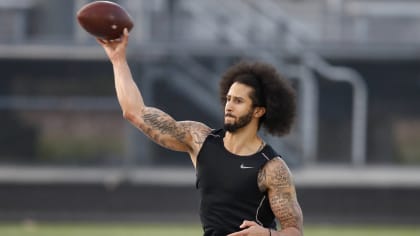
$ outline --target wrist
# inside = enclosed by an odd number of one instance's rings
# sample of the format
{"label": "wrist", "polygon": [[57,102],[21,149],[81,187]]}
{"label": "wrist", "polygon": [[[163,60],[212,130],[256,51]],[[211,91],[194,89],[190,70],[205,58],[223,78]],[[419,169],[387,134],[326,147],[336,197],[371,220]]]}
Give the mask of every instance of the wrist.
{"label": "wrist", "polygon": [[127,62],[126,58],[124,57],[126,56],[120,56],[116,57],[111,58],[110,62],[111,61],[113,65],[117,66],[122,64],[126,64]]}

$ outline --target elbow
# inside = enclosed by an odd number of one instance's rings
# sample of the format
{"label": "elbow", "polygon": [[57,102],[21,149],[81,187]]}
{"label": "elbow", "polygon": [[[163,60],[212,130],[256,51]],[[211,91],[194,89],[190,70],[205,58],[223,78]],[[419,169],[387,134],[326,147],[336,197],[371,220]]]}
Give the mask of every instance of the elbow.
{"label": "elbow", "polygon": [[122,115],[124,119],[129,121],[132,123],[137,124],[142,121],[142,116],[144,113],[144,108],[138,107],[130,107],[128,108],[123,108],[122,111]]}
{"label": "elbow", "polygon": [[133,121],[135,118],[135,116],[133,112],[125,110],[124,109],[122,114],[123,118],[129,121]]}

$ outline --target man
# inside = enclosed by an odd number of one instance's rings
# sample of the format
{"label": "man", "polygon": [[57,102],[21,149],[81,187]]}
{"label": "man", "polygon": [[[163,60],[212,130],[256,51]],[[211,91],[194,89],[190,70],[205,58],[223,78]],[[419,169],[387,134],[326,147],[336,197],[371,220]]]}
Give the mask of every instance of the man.
{"label": "man", "polygon": [[[117,96],[125,118],[156,143],[171,150],[187,152],[197,173],[197,187],[200,191],[201,197],[200,215],[205,236],[236,236],[245,235],[264,236],[268,235],[291,236],[303,236],[303,219],[290,172],[285,162],[258,135],[258,130],[262,125],[270,134],[283,135],[289,131],[295,116],[295,98],[293,89],[279,76],[272,66],[261,63],[240,63],[230,68],[223,77],[221,83],[221,98],[225,108],[224,129],[214,131],[203,123],[192,121],[176,121],[163,111],[145,105],[140,92],[133,80],[126,58],[126,50],[128,42],[128,31],[124,30],[123,37],[113,41],[97,40],[103,47],[113,66]],[[281,230],[276,231],[275,218],[280,222]]]}

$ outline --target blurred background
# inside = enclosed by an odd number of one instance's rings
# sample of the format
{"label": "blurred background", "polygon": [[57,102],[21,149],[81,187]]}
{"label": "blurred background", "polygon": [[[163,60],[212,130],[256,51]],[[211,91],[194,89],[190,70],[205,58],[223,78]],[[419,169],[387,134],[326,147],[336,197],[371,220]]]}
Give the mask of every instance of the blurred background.
{"label": "blurred background", "polygon": [[[124,6],[134,20],[135,26],[131,32],[128,56],[132,71],[147,104],[162,109],[178,120],[199,120],[215,128],[221,127],[223,110],[218,98],[218,82],[225,69],[241,59],[260,60],[274,64],[285,78],[289,79],[298,92],[298,118],[291,134],[281,138],[274,138],[261,133],[284,158],[292,169],[306,223],[355,223],[418,224],[420,220],[420,58],[420,1],[411,0],[122,0],[116,2]],[[146,222],[198,222],[198,195],[195,189],[195,173],[187,154],[168,151],[151,142],[124,120],[115,95],[112,68],[101,46],[77,24],[75,16],[80,7],[92,1],[80,0],[0,0],[0,144],[0,220],[107,220]]]}

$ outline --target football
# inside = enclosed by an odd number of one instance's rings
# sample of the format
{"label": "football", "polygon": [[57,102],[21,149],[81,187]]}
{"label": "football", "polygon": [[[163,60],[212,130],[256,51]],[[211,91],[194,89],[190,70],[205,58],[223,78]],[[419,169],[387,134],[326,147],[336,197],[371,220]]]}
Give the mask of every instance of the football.
{"label": "football", "polygon": [[123,33],[123,29],[126,28],[130,31],[134,25],[131,17],[125,9],[116,3],[108,1],[97,1],[84,5],[77,13],[77,19],[80,25],[89,33],[94,36],[98,38],[109,40],[116,39],[120,37]]}

